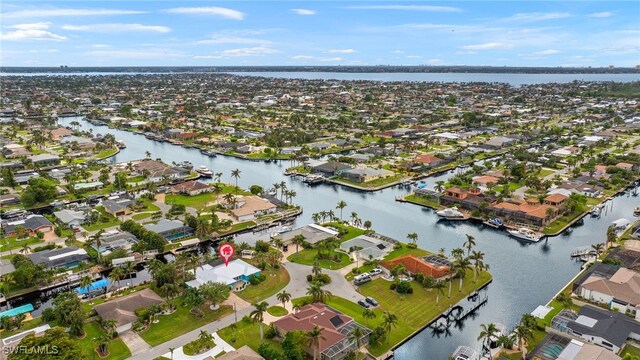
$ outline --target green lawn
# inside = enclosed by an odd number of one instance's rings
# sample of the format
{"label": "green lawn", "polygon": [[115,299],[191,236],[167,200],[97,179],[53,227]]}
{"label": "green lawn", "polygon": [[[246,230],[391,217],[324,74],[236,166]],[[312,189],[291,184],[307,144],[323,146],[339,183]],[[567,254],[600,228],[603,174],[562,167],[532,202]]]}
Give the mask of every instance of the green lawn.
{"label": "green lawn", "polygon": [[333,180],[338,183],[346,185],[350,185],[363,188],[374,188],[387,185],[399,181],[405,176],[401,174],[395,174],[395,175],[388,177],[374,180],[363,183],[352,181],[342,178],[334,178]]}
{"label": "green lawn", "polygon": [[256,285],[249,285],[243,290],[235,293],[241,298],[251,303],[253,303],[264,300],[276,294],[286,287],[290,280],[290,276],[286,269],[282,265],[280,268],[275,270],[270,267],[260,273],[266,275],[266,280],[260,284]]}
{"label": "green lawn", "polygon": [[[84,338],[80,339],[75,339],[82,349],[84,359],[100,358],[99,357],[96,351],[95,353],[96,344],[92,339],[98,336],[103,331],[95,321],[86,324],[84,328],[86,334]],[[114,360],[125,359],[131,356],[131,354],[128,348],[120,338],[116,338],[110,342],[108,346],[109,356],[100,359],[107,359]]]}
{"label": "green lawn", "polygon": [[343,242],[352,239],[365,233],[365,230],[354,227],[336,222],[328,222],[321,225],[329,227],[333,227],[340,230],[345,230],[348,232],[343,236],[340,238],[341,242]]}
{"label": "green lawn", "polygon": [[156,346],[162,343],[212,322],[225,316],[233,312],[232,308],[228,306],[221,306],[218,310],[212,311],[208,309],[204,309],[204,317],[198,318],[191,314],[188,307],[182,306],[182,296],[169,301],[177,306],[177,310],[171,314],[158,317],[159,322],[153,324],[146,330],[139,334],[146,342],[152,346]]}
{"label": "green lawn", "polygon": [[110,214],[106,213],[103,207],[100,206],[95,208],[95,210],[99,211],[101,215],[100,217],[105,217],[109,220],[102,222],[100,218],[97,222],[90,224],[83,224],[82,226],[85,230],[90,231],[94,231],[111,227],[119,225],[120,223],[118,219]]}
{"label": "green lawn", "polygon": [[284,307],[280,306],[272,306],[268,308],[267,307],[267,311],[270,315],[278,317],[284,316],[288,314],[288,312]]}
{"label": "green lawn", "polygon": [[384,257],[384,260],[394,259],[394,258],[409,254],[419,257],[430,255],[431,253],[425,250],[418,248],[413,249],[408,247],[406,244],[402,244],[402,248],[399,249],[395,249],[388,254]]}
{"label": "green lawn", "polygon": [[117,153],[118,151],[117,147],[116,149],[112,149],[104,150],[95,155],[95,157],[99,159],[108,157],[113,155]]}
{"label": "green lawn", "polygon": [[[295,253],[289,256],[287,259],[292,262],[307,265],[312,266],[316,259],[317,255],[317,249],[303,249],[305,250],[300,250],[297,254]],[[340,262],[336,262],[332,260],[323,259],[319,261],[320,266],[323,268],[334,270],[342,268],[346,266],[352,262],[348,255],[341,253],[337,252],[333,252],[333,254],[337,254],[340,258]]]}
{"label": "green lawn", "polygon": [[245,221],[247,222],[243,222],[235,224],[234,224],[228,229],[218,231],[219,235],[223,235],[243,230],[256,225],[256,221]]}
{"label": "green lawn", "polygon": [[543,178],[555,172],[554,170],[550,169],[542,168],[544,169],[541,169],[539,174],[537,175],[541,178]]}
{"label": "green lawn", "polygon": [[139,213],[141,214],[136,214],[132,216],[132,219],[135,220],[140,220],[148,218],[152,216],[154,214],[152,213]]}
{"label": "green lawn", "polygon": [[[176,204],[194,208],[198,210],[203,210],[206,206],[207,203],[213,203],[216,199],[216,195],[213,193],[205,193],[201,194],[192,196],[180,194],[170,194],[165,197],[165,203],[171,205]],[[232,193],[236,195],[235,186],[223,185],[223,191],[219,196],[220,200],[225,193]],[[237,193],[237,195],[252,195],[251,193],[240,189]]]}
{"label": "green lawn", "polygon": [[628,344],[624,346],[620,354],[620,356],[624,358],[625,355],[628,354],[634,357],[640,357],[640,348],[639,348]]}
{"label": "green lawn", "polygon": [[[463,283],[462,291],[458,292],[458,280],[454,279],[451,298],[447,298],[448,288],[439,297],[439,303],[436,307],[436,290],[426,290],[416,282],[411,283],[415,293],[403,295],[389,289],[390,282],[382,279],[378,279],[360,286],[360,291],[363,295],[375,298],[381,304],[375,310],[379,316],[372,320],[365,320],[362,316],[362,307],[343,299],[335,306],[337,310],[342,311],[364,325],[370,327],[377,327],[381,322],[381,313],[386,310],[398,317],[397,327],[391,333],[386,342],[370,346],[371,353],[376,356],[383,354],[405,338],[437,317],[450,306],[455,304],[464,298],[470,293],[491,279],[491,275],[487,272],[483,272],[479,275],[476,283],[473,282],[473,272],[469,269]],[[335,298],[328,302],[330,306],[339,299]]]}
{"label": "green lawn", "polygon": [[[255,351],[257,351],[261,343],[259,323],[249,322],[242,320],[231,326],[222,329],[216,332],[220,337],[236,349],[246,345]],[[272,340],[266,339],[264,341],[273,345],[278,351],[282,352],[281,342],[273,339]],[[266,330],[266,325],[263,325],[263,330]]]}
{"label": "green lawn", "polygon": [[408,202],[432,208],[438,208],[439,204],[438,200],[433,197],[430,199],[426,197],[420,196],[413,194],[405,196],[404,200]]}
{"label": "green lawn", "polygon": [[574,212],[564,215],[559,218],[555,220],[544,228],[543,233],[546,234],[555,234],[563,228],[569,223],[579,216],[582,215],[585,210],[583,209],[577,209]]}
{"label": "green lawn", "polygon": [[0,241],[0,251],[7,251],[17,249],[16,254],[25,244],[33,249],[35,244],[42,244],[45,242],[35,237],[30,237],[19,239],[15,236],[13,237],[5,238]]}

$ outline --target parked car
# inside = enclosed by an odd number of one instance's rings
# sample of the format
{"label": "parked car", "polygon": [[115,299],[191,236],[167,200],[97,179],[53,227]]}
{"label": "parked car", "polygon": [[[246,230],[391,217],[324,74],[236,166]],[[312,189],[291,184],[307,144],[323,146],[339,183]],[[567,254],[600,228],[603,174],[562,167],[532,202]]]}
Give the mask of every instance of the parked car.
{"label": "parked car", "polygon": [[373,306],[378,306],[379,304],[375,299],[370,297],[366,297],[365,300],[367,303]]}
{"label": "parked car", "polygon": [[355,285],[359,285],[363,284],[372,280],[372,279],[369,273],[366,273],[358,275],[354,278],[354,283]]}
{"label": "parked car", "polygon": [[364,300],[358,300],[358,304],[365,308],[369,308],[371,306]]}
{"label": "parked car", "polygon": [[379,268],[375,268],[370,271],[369,272],[369,273],[371,276],[378,275],[382,273],[382,270]]}

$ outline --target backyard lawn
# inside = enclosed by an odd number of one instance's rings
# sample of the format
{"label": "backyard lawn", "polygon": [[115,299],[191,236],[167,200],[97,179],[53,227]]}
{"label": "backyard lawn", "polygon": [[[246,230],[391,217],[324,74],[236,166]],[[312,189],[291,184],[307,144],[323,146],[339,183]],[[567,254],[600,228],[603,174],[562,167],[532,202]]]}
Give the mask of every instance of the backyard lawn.
{"label": "backyard lawn", "polygon": [[242,222],[235,224],[234,224],[229,228],[224,230],[220,230],[218,231],[219,235],[223,235],[243,230],[256,225],[256,221],[245,221],[247,222]]}
{"label": "backyard lawn", "polygon": [[[194,208],[198,210],[204,210],[210,202],[212,206],[216,199],[216,194],[212,193],[204,193],[202,194],[192,196],[180,194],[174,194],[166,195],[165,199],[165,203],[169,205],[182,205]],[[219,194],[219,199],[222,199],[223,195],[227,193],[232,193],[236,195],[235,186],[223,185],[223,190],[221,194]],[[237,193],[237,195],[251,195],[251,193],[240,189]]]}
{"label": "backyard lawn", "polygon": [[[101,332],[104,332],[95,321],[86,324],[84,328],[86,334],[84,338],[80,339],[75,338],[82,350],[83,356],[84,359],[100,358],[95,350],[97,346],[93,339],[98,336]],[[120,338],[116,338],[111,341],[108,346],[109,356],[100,359],[118,360],[121,359],[125,359],[131,356],[131,354],[128,348]]]}
{"label": "backyard lawn", "polygon": [[272,306],[268,308],[267,307],[267,312],[271,315],[277,317],[279,317],[284,316],[288,314],[288,312],[284,307],[275,305],[277,306]]}
{"label": "backyard lawn", "polygon": [[280,268],[275,270],[270,267],[260,273],[266,276],[265,281],[257,285],[249,285],[243,290],[235,293],[241,298],[251,303],[253,303],[264,300],[281,291],[289,283],[290,279],[289,273],[287,271],[282,265]]}
{"label": "backyard lawn", "polygon": [[206,308],[203,312],[204,316],[200,318],[196,318],[193,314],[191,314],[188,307],[182,306],[183,298],[179,297],[168,302],[177,306],[177,310],[173,313],[169,315],[162,315],[158,317],[159,322],[153,324],[146,330],[139,334],[150,346],[155,346],[221,318],[233,312],[231,306],[221,306],[218,310],[212,311]]}
{"label": "backyard lawn", "polygon": [[154,214],[152,213],[139,213],[141,214],[136,214],[132,216],[132,219],[135,220],[142,220],[150,217]]}
{"label": "backyard lawn", "polygon": [[[316,259],[318,253],[317,249],[304,249],[287,257],[288,260],[295,263],[312,266]],[[342,268],[346,266],[352,262],[348,255],[340,252],[333,252],[332,255],[338,255],[341,261],[337,262],[327,259],[323,259],[319,261],[320,267],[328,269],[334,270]]]}
{"label": "backyard lawn", "polygon": [[341,242],[343,242],[364,234],[365,230],[354,227],[336,222],[331,222],[323,224],[323,226],[332,227],[338,229],[346,230],[348,232],[343,236],[340,238]]}
{"label": "backyard lawn", "polygon": [[408,202],[428,207],[433,208],[438,208],[439,204],[438,200],[435,197],[429,198],[422,196],[414,195],[416,194],[413,194],[405,196],[404,200]]}
{"label": "backyard lawn", "polygon": [[20,239],[19,240],[16,236],[12,237],[6,238],[0,241],[0,250],[2,252],[16,249],[16,254],[25,244],[33,249],[36,244],[42,244],[45,242],[35,237],[28,237]]}
{"label": "backyard lawn", "polygon": [[[249,346],[252,350],[257,351],[261,343],[259,323],[243,320],[236,323],[234,329],[234,325],[229,326],[218,331],[217,334],[224,340],[232,346],[237,349],[245,345]],[[282,352],[281,342],[277,340],[264,339],[265,342],[272,344],[274,348],[280,352]],[[263,325],[263,331],[266,330],[266,325]]]}
{"label": "backyard lawn", "polygon": [[640,348],[627,344],[628,345],[625,345],[620,354],[620,356],[624,358],[625,355],[628,354],[632,356],[631,358],[639,358],[640,356]]}
{"label": "backyard lawn", "polygon": [[[111,227],[116,226],[120,223],[117,218],[105,212],[103,207],[96,207],[95,209],[101,213],[100,218],[97,222],[90,224],[83,224],[82,227],[87,231],[94,231]],[[107,221],[103,222],[101,218],[106,217]]]}
{"label": "backyard lawn", "polygon": [[382,178],[362,183],[348,180],[343,178],[336,178],[331,179],[338,183],[346,185],[349,185],[362,188],[374,188],[387,185],[401,180],[405,176],[401,174],[396,174],[390,177]]}

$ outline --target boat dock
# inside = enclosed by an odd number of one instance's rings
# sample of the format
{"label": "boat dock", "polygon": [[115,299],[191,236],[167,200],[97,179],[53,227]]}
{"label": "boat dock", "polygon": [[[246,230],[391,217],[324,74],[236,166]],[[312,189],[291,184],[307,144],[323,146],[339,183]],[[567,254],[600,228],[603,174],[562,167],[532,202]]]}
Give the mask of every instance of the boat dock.
{"label": "boat dock", "polygon": [[591,255],[591,254],[595,253],[595,250],[589,247],[585,248],[578,248],[573,250],[570,255],[571,258],[580,257],[587,255]]}

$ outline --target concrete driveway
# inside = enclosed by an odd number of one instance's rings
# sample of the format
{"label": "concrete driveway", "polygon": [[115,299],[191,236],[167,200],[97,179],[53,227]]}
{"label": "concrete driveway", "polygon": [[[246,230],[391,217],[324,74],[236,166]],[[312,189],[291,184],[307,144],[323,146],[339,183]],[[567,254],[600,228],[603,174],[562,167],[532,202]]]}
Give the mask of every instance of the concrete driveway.
{"label": "concrete driveway", "polygon": [[119,334],[119,336],[127,346],[131,352],[132,355],[134,355],[145,351],[151,349],[151,346],[144,341],[137,333],[132,330],[129,330]]}

